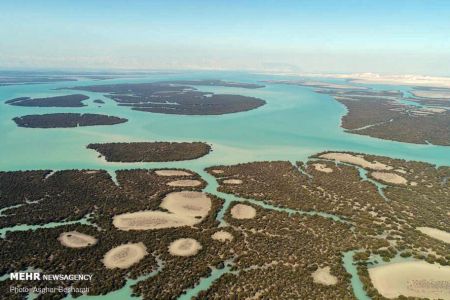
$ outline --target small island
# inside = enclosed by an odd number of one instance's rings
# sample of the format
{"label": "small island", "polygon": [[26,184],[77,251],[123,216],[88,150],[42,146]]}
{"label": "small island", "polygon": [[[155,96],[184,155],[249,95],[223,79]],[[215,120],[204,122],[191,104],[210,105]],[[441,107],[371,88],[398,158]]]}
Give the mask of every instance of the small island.
{"label": "small island", "polygon": [[176,161],[196,159],[208,154],[211,150],[210,145],[200,142],[133,142],[131,143],[102,143],[104,144],[95,143],[89,144],[86,148],[95,150],[105,157],[106,160],[112,162],[155,162]]}
{"label": "small island", "polygon": [[266,104],[264,100],[258,98],[246,96],[230,94],[217,94],[209,92],[202,92],[191,86],[172,83],[137,83],[135,84],[118,84],[104,85],[82,86],[72,88],[72,89],[79,90],[102,93],[106,93],[106,96],[117,102],[121,106],[128,107],[134,110],[157,113],[185,115],[217,115],[241,112],[255,109]]}
{"label": "small island", "polygon": [[215,86],[230,87],[239,88],[254,89],[266,87],[264,85],[249,83],[233,82],[221,80],[216,80],[212,79],[214,80],[185,80],[167,81],[163,81],[158,83],[170,84],[183,85],[205,86]]}
{"label": "small island", "polygon": [[24,97],[16,98],[9,100],[5,101],[6,104],[17,106],[42,107],[80,107],[87,106],[81,102],[90,98],[86,95],[78,94],[73,94],[71,95],[57,96],[53,97],[37,98]]}
{"label": "small island", "polygon": [[86,126],[109,125],[113,125],[127,122],[127,119],[118,117],[98,114],[92,114],[88,113],[84,114],[76,113],[50,113],[52,114],[32,115],[27,115],[13,118],[13,120],[19,127],[34,128],[66,128]]}
{"label": "small island", "polygon": [[12,75],[7,72],[0,72],[0,86],[20,85],[33,84],[37,84],[54,83],[66,81],[77,81],[77,79],[66,76],[55,76],[23,75]]}

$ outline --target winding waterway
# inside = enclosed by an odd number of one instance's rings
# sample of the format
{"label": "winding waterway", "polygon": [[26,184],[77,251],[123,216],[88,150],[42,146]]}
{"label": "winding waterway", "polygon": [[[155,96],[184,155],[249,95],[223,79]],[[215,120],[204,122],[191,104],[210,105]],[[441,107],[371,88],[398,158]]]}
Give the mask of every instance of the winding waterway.
{"label": "winding waterway", "polygon": [[[60,88],[83,85],[186,79],[217,79],[254,83],[260,80],[290,78],[242,73],[220,72],[198,72],[183,74],[161,75],[150,75],[144,78],[106,80],[102,81],[85,80],[78,82],[68,82],[0,87],[0,139],[2,143],[0,150],[0,170],[6,171],[40,169],[52,170],[75,169],[106,169],[115,180],[115,170],[135,168],[185,168],[197,172],[208,184],[204,191],[222,198],[225,202],[217,217],[222,227],[226,225],[223,215],[232,203],[245,201],[264,208],[295,214],[318,215],[338,221],[346,221],[338,216],[319,212],[306,212],[273,206],[263,202],[239,197],[217,191],[218,184],[214,177],[204,171],[206,167],[267,160],[306,161],[310,155],[327,150],[360,152],[410,160],[426,161],[438,165],[450,165],[450,147],[401,143],[346,133],[340,126],[340,118],[347,110],[329,95],[315,93],[311,88],[287,85],[268,85],[261,89],[249,89],[222,87],[200,86],[199,90],[220,93],[234,93],[263,98],[268,104],[253,111],[217,116],[185,116],[156,114],[136,111],[117,106],[115,102],[101,94],[90,92],[82,92],[91,98],[85,102],[89,106],[78,108],[45,108],[10,106],[2,102],[17,97],[41,97],[75,93]],[[86,149],[86,144],[121,141],[202,141],[212,144],[213,152],[197,160],[163,163],[110,163],[98,158],[96,152]],[[60,129],[34,129],[17,127],[11,118],[29,114],[41,114],[50,112],[102,113],[127,118],[129,122],[113,126],[101,126]],[[201,280],[197,286],[187,291],[181,298],[191,297],[208,288],[213,281],[229,271],[228,263],[224,269],[213,269],[210,276]],[[358,299],[367,299],[352,262],[351,252],[344,254],[344,266],[352,276],[352,288]],[[42,228],[48,228],[74,223],[89,224],[86,218],[74,221],[49,223],[42,225],[21,225],[0,229],[0,236],[4,238],[5,232]],[[127,280],[127,284],[120,290],[98,298],[110,300],[130,298],[132,285],[138,281]],[[361,177],[374,183],[383,197],[384,185],[367,178],[365,171],[360,170]],[[370,85],[377,89],[408,91],[406,87]],[[94,98],[105,101],[104,106],[93,103]],[[9,208],[0,209],[0,214],[7,214]]]}

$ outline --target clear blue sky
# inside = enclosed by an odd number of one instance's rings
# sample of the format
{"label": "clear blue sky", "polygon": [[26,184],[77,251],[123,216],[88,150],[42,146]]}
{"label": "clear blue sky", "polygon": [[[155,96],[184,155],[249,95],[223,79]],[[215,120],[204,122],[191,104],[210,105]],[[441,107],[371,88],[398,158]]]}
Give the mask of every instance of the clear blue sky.
{"label": "clear blue sky", "polygon": [[55,0],[25,1],[21,0],[0,0],[0,68],[66,68],[109,69],[125,68],[134,69],[190,69],[203,68],[220,69],[271,70],[307,72],[356,72],[409,73],[439,75],[450,75],[450,1],[424,0],[337,0],[247,1],[243,0],[213,1],[179,1]]}

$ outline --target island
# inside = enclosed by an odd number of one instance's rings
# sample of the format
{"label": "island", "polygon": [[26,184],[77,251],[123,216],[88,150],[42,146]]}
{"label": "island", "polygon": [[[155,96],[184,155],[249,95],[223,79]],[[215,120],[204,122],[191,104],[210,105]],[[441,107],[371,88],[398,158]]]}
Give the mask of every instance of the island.
{"label": "island", "polygon": [[225,94],[217,94],[209,92],[202,92],[191,86],[171,83],[137,83],[135,84],[118,84],[104,85],[82,86],[72,88],[72,89],[79,90],[102,93],[106,93],[106,96],[117,102],[120,106],[129,107],[134,110],[157,113],[187,115],[217,115],[241,112],[255,109],[267,103],[263,100],[258,98],[239,95]]}
{"label": "island", "polygon": [[82,101],[90,98],[89,97],[81,94],[73,94],[71,95],[57,96],[53,97],[37,98],[24,97],[16,98],[9,100],[5,101],[6,104],[17,106],[43,107],[81,107],[86,106]]}
{"label": "island", "polygon": [[91,143],[86,148],[95,150],[105,157],[106,161],[117,162],[153,162],[176,161],[197,159],[207,154],[211,151],[211,146],[205,143],[199,142],[133,142],[129,143]]}
{"label": "island", "polygon": [[233,82],[221,80],[211,79],[209,80],[186,80],[166,81],[162,81],[158,83],[165,84],[169,84],[197,86],[212,86],[233,87],[237,88],[256,89],[265,87],[264,85],[252,83]]}
{"label": "island", "polygon": [[[371,137],[408,143],[450,146],[450,108],[437,107],[433,105],[443,104],[447,105],[450,101],[425,98],[417,99],[405,98],[402,92],[393,90],[383,91],[348,85],[314,82],[313,84],[295,81],[272,81],[272,83],[297,85],[315,88],[315,92],[329,95],[347,108],[347,112],[342,118],[341,126],[349,133],[371,136]],[[421,106],[406,103],[402,100],[414,101],[426,105],[434,106]]]}
{"label": "island", "polygon": [[34,128],[67,128],[83,126],[112,125],[128,122],[127,119],[118,117],[99,114],[94,114],[88,113],[84,114],[78,113],[49,113],[51,114],[33,115],[27,115],[13,118],[13,120],[19,127]]}
{"label": "island", "polygon": [[429,144],[448,146],[450,145],[450,110],[432,107],[421,107],[405,104],[390,96],[386,96],[384,92],[379,92],[373,91],[355,94],[349,91],[344,93],[326,92],[334,96],[335,99],[347,107],[348,111],[346,115],[342,117],[342,127],[346,129],[349,133],[365,135],[378,138],[403,142],[421,144]]}
{"label": "island", "polygon": [[367,90],[368,88],[362,86],[358,86],[342,83],[324,82],[320,81],[304,80],[265,80],[261,82],[263,82],[273,84],[277,84],[292,85],[310,87],[321,89],[342,90],[350,89],[357,90]]}
{"label": "island", "polygon": [[[93,275],[92,281],[25,282],[13,281],[20,286],[57,286],[89,288],[89,295],[100,295],[121,289],[130,278],[138,280],[132,287],[133,294],[144,299],[174,299],[184,295],[192,295],[196,299],[223,299],[223,294],[238,299],[250,298],[279,299],[355,299],[347,265],[354,266],[368,296],[376,300],[391,294],[423,297],[423,291],[433,291],[438,299],[448,297],[448,289],[437,284],[446,277],[450,269],[449,245],[447,239],[449,227],[450,167],[360,153],[328,151],[315,154],[306,162],[268,161],[212,166],[205,170],[217,180],[219,191],[227,194],[203,192],[207,182],[197,173],[184,169],[141,169],[115,171],[115,181],[105,170],[39,170],[0,172],[0,245],[3,254],[0,258],[0,276],[16,271],[30,269],[52,274],[77,274],[86,272]],[[214,275],[216,279],[202,291],[191,294],[192,288]],[[387,291],[379,277],[390,273],[395,283]],[[9,293],[10,279],[0,281],[0,287]],[[431,274],[429,286],[420,285],[423,275]],[[422,287],[418,292],[406,286],[412,280]],[[63,299],[66,293],[49,293],[53,299]],[[226,202],[220,195],[233,194]],[[349,254],[352,261],[348,264],[343,261]],[[195,184],[179,185],[180,181]]]}
{"label": "island", "polygon": [[65,81],[77,81],[77,79],[69,77],[61,76],[43,76],[35,75],[37,76],[31,75],[12,75],[7,72],[0,72],[0,86],[20,85],[31,84],[38,84],[53,83]]}

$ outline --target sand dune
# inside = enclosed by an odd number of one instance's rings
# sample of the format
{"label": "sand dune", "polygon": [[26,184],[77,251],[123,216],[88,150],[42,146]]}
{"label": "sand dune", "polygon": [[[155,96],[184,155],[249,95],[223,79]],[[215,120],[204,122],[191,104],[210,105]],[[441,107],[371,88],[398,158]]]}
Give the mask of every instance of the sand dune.
{"label": "sand dune", "polygon": [[110,269],[117,268],[125,269],[135,264],[148,254],[145,246],[142,242],[140,243],[128,244],[124,244],[117,247],[113,248],[106,253],[103,259],[103,262],[106,268]]}

